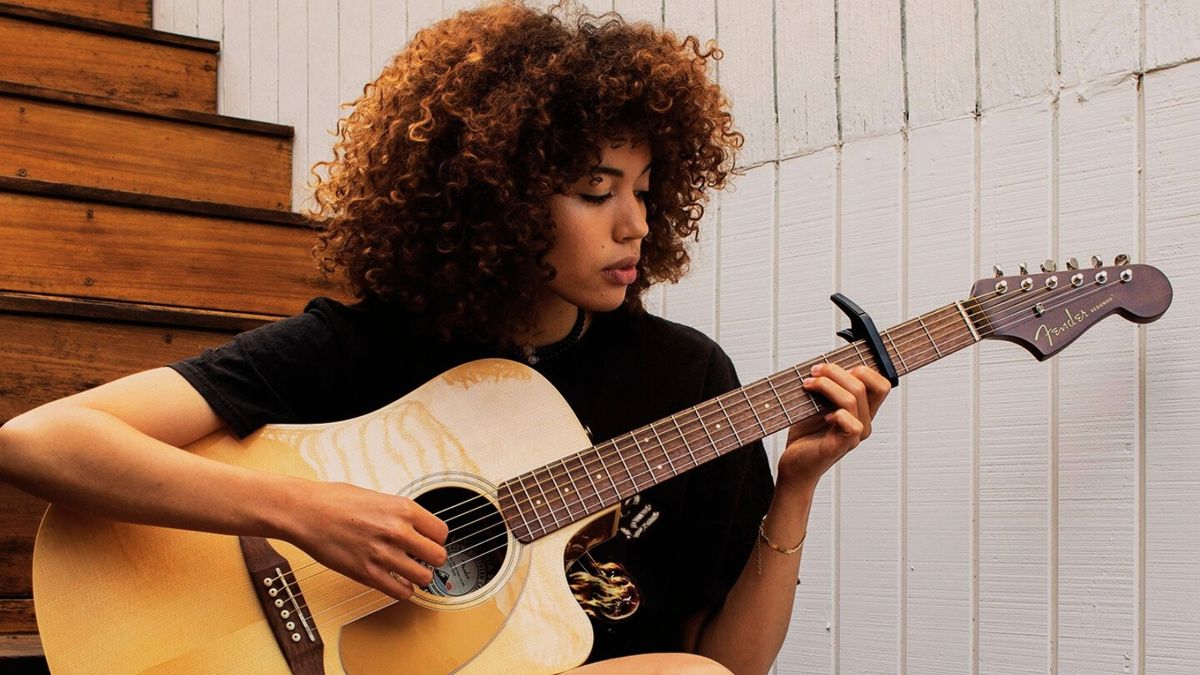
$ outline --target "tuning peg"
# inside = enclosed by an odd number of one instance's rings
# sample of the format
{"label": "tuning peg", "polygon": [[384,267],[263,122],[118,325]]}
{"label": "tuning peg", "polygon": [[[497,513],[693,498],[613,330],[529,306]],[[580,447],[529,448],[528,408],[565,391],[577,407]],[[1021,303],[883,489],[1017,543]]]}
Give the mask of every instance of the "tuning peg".
{"label": "tuning peg", "polygon": [[1000,278],[1004,276],[1002,269],[997,265],[993,265],[993,270],[995,278]]}
{"label": "tuning peg", "polygon": [[1051,273],[1057,271],[1057,265],[1055,261],[1051,259],[1046,259],[1041,265],[1041,270],[1046,273]]}
{"label": "tuning peg", "polygon": [[1019,266],[1020,275],[1024,276],[1029,274],[1028,271],[1028,265],[1026,262],[1022,262]]}
{"label": "tuning peg", "polygon": [[1128,264],[1130,259],[1128,255],[1124,254],[1119,254],[1114,261],[1117,266],[1124,266]]}
{"label": "tuning peg", "polygon": [[1066,266],[1069,271],[1074,271],[1078,270],[1078,262],[1076,258],[1072,257],[1066,260]]}
{"label": "tuning peg", "polygon": [[1091,257],[1091,261],[1094,268],[1098,268],[1103,267],[1103,262],[1101,258],[1094,255]]}

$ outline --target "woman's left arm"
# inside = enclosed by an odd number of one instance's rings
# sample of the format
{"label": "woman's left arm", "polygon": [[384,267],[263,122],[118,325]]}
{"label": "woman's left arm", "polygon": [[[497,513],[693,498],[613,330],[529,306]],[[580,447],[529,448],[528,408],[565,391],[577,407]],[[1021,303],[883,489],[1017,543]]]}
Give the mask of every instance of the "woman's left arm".
{"label": "woman's left arm", "polygon": [[787,446],[779,461],[778,479],[772,501],[763,522],[764,541],[760,536],[721,609],[714,613],[700,612],[685,627],[686,642],[690,650],[719,662],[737,673],[766,673],[775,659],[788,631],[802,549],[789,554],[775,549],[797,549],[805,535],[814,492],[821,476],[848,452],[870,435],[872,420],[890,390],[890,383],[876,371],[860,366],[848,371],[834,364],[818,364],[804,383],[805,390],[822,395],[836,406],[836,410],[805,425],[801,422],[789,429]]}

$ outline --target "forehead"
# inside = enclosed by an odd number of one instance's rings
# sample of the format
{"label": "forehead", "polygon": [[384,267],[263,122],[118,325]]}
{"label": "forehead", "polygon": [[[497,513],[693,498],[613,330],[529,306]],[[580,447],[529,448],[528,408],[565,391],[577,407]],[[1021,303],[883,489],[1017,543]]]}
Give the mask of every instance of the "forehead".
{"label": "forehead", "polygon": [[604,140],[601,144],[600,166],[618,166],[627,169],[631,167],[636,167],[634,175],[640,174],[652,158],[650,146],[646,139],[642,139],[619,136]]}

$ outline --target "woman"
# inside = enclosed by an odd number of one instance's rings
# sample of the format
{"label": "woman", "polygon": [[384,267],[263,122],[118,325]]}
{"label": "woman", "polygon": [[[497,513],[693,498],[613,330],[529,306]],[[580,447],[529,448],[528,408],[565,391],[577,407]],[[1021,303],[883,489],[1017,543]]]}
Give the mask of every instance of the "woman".
{"label": "woman", "polygon": [[[0,429],[3,477],[47,499],[132,522],[290,540],[329,568],[402,600],[433,580],[429,567],[446,563],[447,524],[409,499],[337,483],[317,483],[220,464],[177,449],[223,427],[242,437],[266,423],[340,420],[376,410],[448,368],[476,358],[500,356],[524,360],[554,383],[598,442],[736,387],[732,364],[720,348],[697,331],[645,314],[639,297],[652,283],[678,280],[689,262],[683,239],[696,233],[707,189],[723,187],[742,137],[734,131],[724,95],[707,77],[707,64],[720,53],[645,26],[630,26],[611,16],[571,24],[516,4],[499,4],[457,15],[422,32],[368,85],[343,124],[327,177],[317,179],[318,258],[327,273],[340,275],[360,302],[350,305],[317,298],[298,316],[239,336],[228,345],[164,368],[139,373],[25,413]],[[754,443],[626,500],[619,535],[586,554],[567,574],[592,623],[596,642],[583,672],[766,672],[786,633],[809,508],[819,476],[870,433],[871,419],[888,392],[888,382],[872,371],[825,365],[803,384],[836,406],[821,429],[792,429],[774,486],[761,444]]]}

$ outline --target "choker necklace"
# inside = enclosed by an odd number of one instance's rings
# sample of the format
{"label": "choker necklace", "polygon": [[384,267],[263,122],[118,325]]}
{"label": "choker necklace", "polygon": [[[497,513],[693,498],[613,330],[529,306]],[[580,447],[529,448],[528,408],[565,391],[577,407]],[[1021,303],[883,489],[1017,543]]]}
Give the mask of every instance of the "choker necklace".
{"label": "choker necklace", "polygon": [[584,308],[578,308],[576,320],[570,332],[560,341],[540,347],[534,347],[527,345],[521,346],[521,356],[529,365],[534,365],[560,355],[566,351],[579,341],[584,331],[586,314]]}

